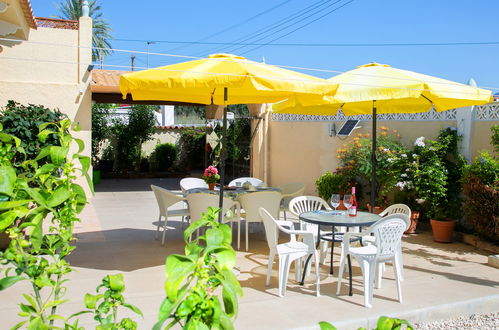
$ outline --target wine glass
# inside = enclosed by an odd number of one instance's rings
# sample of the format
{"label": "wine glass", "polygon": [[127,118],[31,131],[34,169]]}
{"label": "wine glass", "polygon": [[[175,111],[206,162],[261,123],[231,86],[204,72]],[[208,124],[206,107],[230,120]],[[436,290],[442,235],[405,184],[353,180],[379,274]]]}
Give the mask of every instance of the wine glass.
{"label": "wine glass", "polygon": [[340,204],[340,195],[338,194],[332,194],[330,202],[332,207],[333,207],[335,211]]}
{"label": "wine glass", "polygon": [[352,195],[348,194],[344,195],[343,199],[343,203],[346,208],[349,209],[351,205],[351,199]]}

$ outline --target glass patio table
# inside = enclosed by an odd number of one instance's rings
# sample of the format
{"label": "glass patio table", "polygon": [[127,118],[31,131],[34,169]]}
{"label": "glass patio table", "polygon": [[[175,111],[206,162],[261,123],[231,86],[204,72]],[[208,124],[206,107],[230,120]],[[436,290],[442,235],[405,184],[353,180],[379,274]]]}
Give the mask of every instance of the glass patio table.
{"label": "glass patio table", "polygon": [[[318,249],[321,239],[331,242],[331,259],[330,274],[333,274],[333,262],[334,242],[342,242],[343,238],[343,233],[335,232],[336,227],[346,227],[347,231],[352,227],[359,227],[360,232],[364,226],[369,226],[378,221],[382,217],[377,214],[359,211],[355,217],[350,216],[344,211],[320,210],[315,210],[317,211],[306,212],[299,215],[299,219],[304,222],[318,225],[317,228],[318,229],[316,246]],[[349,279],[350,288],[349,295],[352,295],[351,259],[348,255]],[[331,233],[323,234],[321,236],[320,229],[321,226],[331,226],[332,230]],[[305,270],[307,267],[311,256],[309,256],[305,263]],[[304,270],[301,284],[303,285],[306,272]]]}
{"label": "glass patio table", "polygon": [[[230,187],[228,188],[224,188],[224,196],[235,200],[241,195],[247,193],[257,192],[264,191],[276,191],[280,192],[281,190],[279,188],[271,187],[254,187],[254,190],[249,190],[242,187]],[[186,191],[186,194],[193,193],[207,193],[219,195],[219,190],[216,186],[214,191],[207,188],[193,188]]]}

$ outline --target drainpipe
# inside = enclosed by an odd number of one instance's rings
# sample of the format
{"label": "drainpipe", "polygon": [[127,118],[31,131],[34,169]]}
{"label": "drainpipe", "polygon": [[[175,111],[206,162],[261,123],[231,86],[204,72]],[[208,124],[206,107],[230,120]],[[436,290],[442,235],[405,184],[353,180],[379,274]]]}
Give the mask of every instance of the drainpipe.
{"label": "drainpipe", "polygon": [[[458,142],[458,148],[460,153],[465,157],[468,162],[470,162],[472,158],[472,142],[473,126],[475,117],[475,113],[474,106],[469,106],[456,109],[456,117],[457,133],[461,138]],[[467,84],[474,87],[478,87],[474,79],[471,77]]]}

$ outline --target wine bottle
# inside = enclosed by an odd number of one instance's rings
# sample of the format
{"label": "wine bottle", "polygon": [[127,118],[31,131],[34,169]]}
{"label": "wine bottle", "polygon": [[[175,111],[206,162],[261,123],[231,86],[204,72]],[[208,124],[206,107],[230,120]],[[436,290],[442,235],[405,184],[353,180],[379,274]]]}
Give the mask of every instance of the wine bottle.
{"label": "wine bottle", "polygon": [[351,201],[351,205],[348,211],[349,216],[357,216],[357,203],[355,193],[355,187],[352,187],[352,191],[351,198],[350,203]]}

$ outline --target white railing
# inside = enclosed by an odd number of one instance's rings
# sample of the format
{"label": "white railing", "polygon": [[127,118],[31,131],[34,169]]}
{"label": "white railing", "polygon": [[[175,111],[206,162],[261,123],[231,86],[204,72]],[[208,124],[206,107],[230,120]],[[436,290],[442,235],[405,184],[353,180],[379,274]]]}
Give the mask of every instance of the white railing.
{"label": "white railing", "polygon": [[[376,117],[378,121],[456,121],[456,113],[455,109],[441,112],[437,112],[432,109],[432,110],[428,112],[407,114],[380,114]],[[271,116],[271,120],[275,121],[296,122],[307,122],[305,121],[319,122],[344,121],[348,119],[355,119],[363,121],[371,121],[371,115],[345,116],[341,110],[335,115],[333,116],[319,116],[307,115],[285,114],[277,114],[273,113]],[[495,121],[499,120],[499,102],[495,102],[484,105],[475,107],[475,120],[480,121]]]}

